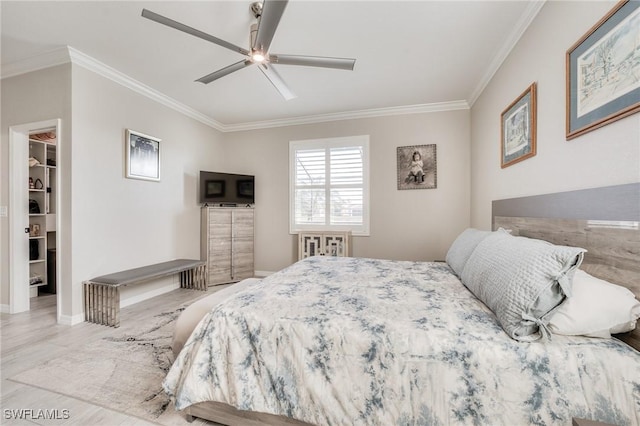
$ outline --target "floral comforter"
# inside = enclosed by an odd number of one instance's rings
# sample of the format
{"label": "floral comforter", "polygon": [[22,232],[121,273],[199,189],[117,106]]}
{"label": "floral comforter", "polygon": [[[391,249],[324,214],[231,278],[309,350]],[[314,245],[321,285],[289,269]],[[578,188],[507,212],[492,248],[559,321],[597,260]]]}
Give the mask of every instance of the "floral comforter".
{"label": "floral comforter", "polygon": [[198,402],[217,401],[242,409],[286,416],[317,425],[441,425],[458,424],[481,425],[570,425],[573,416],[621,425],[640,424],[640,353],[618,341],[554,335],[550,342],[518,343],[507,336],[490,310],[473,296],[444,263],[432,263],[314,256],[297,263],[228,298],[203,318],[173,365],[164,382],[165,391],[174,398],[178,410]]}

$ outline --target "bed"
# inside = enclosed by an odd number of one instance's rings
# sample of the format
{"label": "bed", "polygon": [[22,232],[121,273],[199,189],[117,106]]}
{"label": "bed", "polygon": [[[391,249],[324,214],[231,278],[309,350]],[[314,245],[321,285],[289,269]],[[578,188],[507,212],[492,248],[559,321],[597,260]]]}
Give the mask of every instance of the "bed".
{"label": "bed", "polygon": [[[528,321],[535,331],[525,333],[505,327],[501,317],[489,308],[492,301],[482,301],[466,287],[450,262],[410,262],[373,259],[310,257],[266,278],[231,287],[212,304],[180,351],[165,381],[165,390],[175,401],[177,407],[189,415],[227,424],[481,424],[570,424],[575,417],[622,425],[640,423],[640,353],[620,340],[548,333],[546,325]],[[513,211],[494,204],[494,229],[509,228],[513,237],[491,233],[491,239],[525,236],[588,249],[587,253],[571,250],[572,266],[562,273],[572,278],[576,268],[630,287],[639,284],[640,233],[637,220],[579,219],[517,216]],[[622,336],[629,343],[637,346],[636,331]],[[475,265],[478,250],[473,250],[468,260]],[[565,244],[577,240],[585,244]]]}

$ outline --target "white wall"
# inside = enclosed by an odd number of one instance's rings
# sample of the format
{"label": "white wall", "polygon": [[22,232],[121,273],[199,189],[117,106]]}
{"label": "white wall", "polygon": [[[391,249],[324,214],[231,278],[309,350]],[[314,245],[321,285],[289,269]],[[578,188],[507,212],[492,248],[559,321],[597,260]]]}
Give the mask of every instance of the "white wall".
{"label": "white wall", "polygon": [[[80,67],[68,65],[2,80],[2,205],[7,205],[7,127],[12,124],[62,117],[64,129],[73,123],[70,159],[69,221],[72,228],[72,251],[68,261],[74,302],[70,312],[81,313],[81,281],[93,276],[176,257],[199,257],[199,229],[197,197],[197,174],[200,169],[256,174],[256,270],[275,271],[296,260],[296,237],[288,233],[288,142],[294,140],[365,134],[371,135],[371,236],[354,238],[354,256],[425,260],[442,259],[455,236],[468,225],[489,229],[492,200],[640,181],[640,114],[636,114],[570,141],[565,140],[565,52],[617,2],[580,2],[548,1],[470,111],[451,111],[315,124],[222,134],[212,129]],[[538,83],[538,155],[504,169],[500,168],[500,113],[534,81]],[[396,146],[432,143],[438,145],[438,190],[397,191],[396,185]],[[158,183],[124,179],[124,129],[131,128],[163,139],[162,181]],[[8,303],[6,218],[2,218],[2,288],[0,303]]]}
{"label": "white wall", "polygon": [[[370,134],[371,180],[371,231],[369,237],[354,237],[353,256],[365,257],[416,260],[443,259],[451,242],[469,223],[469,110],[459,110],[367,119],[349,120],[326,123],[249,131],[225,134],[226,154],[224,171],[256,174],[256,240],[255,261],[257,271],[276,271],[297,260],[297,243],[294,235],[290,235],[288,226],[289,178],[288,152],[290,140],[323,138]],[[396,148],[403,145],[437,144],[438,188],[421,190],[397,190]]]}
{"label": "white wall", "polygon": [[[220,132],[81,67],[74,65],[72,69],[73,148],[72,184],[73,212],[72,258],[73,262],[73,313],[82,312],[81,281],[100,275],[178,258],[200,258],[200,207],[197,202],[197,180],[200,169],[220,168],[224,161],[223,147]],[[125,131],[127,127],[161,139],[161,182],[156,182],[130,179],[125,178]]]}
{"label": "white wall", "polygon": [[[288,144],[290,140],[364,134],[371,135],[371,236],[354,238],[354,255],[360,256],[423,260],[442,259],[451,241],[469,222],[469,111],[465,110],[347,121],[225,134],[210,128],[77,65],[67,65],[3,80],[3,105],[24,104],[21,114],[8,115],[3,107],[3,136],[7,134],[8,125],[57,117],[62,117],[67,157],[60,164],[66,213],[63,219],[69,242],[60,250],[64,257],[65,274],[59,285],[69,288],[63,304],[63,315],[73,318],[82,313],[82,281],[99,275],[179,257],[199,257],[199,206],[197,202],[197,176],[199,170],[215,170],[257,175],[256,270],[275,271],[296,261],[296,238],[288,233]],[[437,143],[438,155],[438,188],[433,190],[398,191],[396,181],[396,146]],[[124,178],[124,133],[127,127],[162,139],[162,160],[161,183]],[[42,84],[57,88],[48,98],[52,104],[40,114],[31,106],[42,93]],[[8,276],[3,266],[2,303],[8,304]],[[136,289],[127,297],[137,298],[142,290]],[[3,248],[8,245],[3,231]]]}
{"label": "white wall", "polygon": [[[1,205],[8,205],[8,126],[55,118],[62,118],[64,157],[59,159],[63,200],[63,224],[66,236],[58,252],[64,258],[60,285],[65,289],[62,307],[62,316],[75,319],[82,314],[82,281],[104,274],[177,258],[200,258],[200,207],[197,201],[197,177],[200,170],[221,168],[224,155],[220,132],[79,66],[68,64],[2,80],[2,192]],[[126,179],[124,169],[125,147],[124,134],[128,128],[161,138],[162,161],[160,182]],[[2,218],[1,279],[0,304],[9,304],[7,218]],[[176,280],[162,280],[131,292],[131,297],[138,298],[141,291],[157,291],[159,286],[171,285]]]}
{"label": "white wall", "polygon": [[[66,64],[35,72],[0,80],[1,96],[1,107],[0,180],[0,205],[9,207],[9,184],[12,183],[9,174],[9,135],[8,130],[11,126],[58,118],[62,119],[62,135],[63,143],[69,141],[71,133],[71,64]],[[0,305],[9,305],[9,217],[0,217],[0,283]],[[69,280],[70,268],[64,267],[60,270],[63,280]],[[70,199],[64,199],[62,205],[62,212],[70,212]],[[71,174],[63,170],[60,177],[61,182],[69,182]],[[64,236],[58,235],[63,244],[68,244],[70,232]],[[70,160],[67,156],[58,160],[63,164]],[[62,152],[70,153],[69,149]]]}
{"label": "white wall", "polygon": [[[489,229],[491,225],[491,201],[501,199],[636,182],[640,181],[640,114],[633,115],[569,141],[565,140],[565,52],[618,2],[586,2],[548,1],[472,108],[471,113],[471,225],[478,228]],[[537,155],[505,169],[500,168],[500,116],[503,110],[535,80],[538,84]]]}

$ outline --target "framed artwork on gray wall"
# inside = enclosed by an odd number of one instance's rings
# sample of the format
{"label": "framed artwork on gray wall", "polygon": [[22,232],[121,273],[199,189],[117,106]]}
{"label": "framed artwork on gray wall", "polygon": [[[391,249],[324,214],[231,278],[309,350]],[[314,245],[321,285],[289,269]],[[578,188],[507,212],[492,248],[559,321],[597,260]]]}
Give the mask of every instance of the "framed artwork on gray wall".
{"label": "framed artwork on gray wall", "polygon": [[640,1],[621,1],[577,42],[566,52],[566,139],[569,140],[588,132],[640,111]]}
{"label": "framed artwork on gray wall", "polygon": [[138,179],[154,181],[160,181],[160,167],[161,163],[160,148],[161,139],[146,135],[142,133],[128,129],[126,129],[126,143],[125,150],[126,154],[125,169],[125,177],[133,179]]}
{"label": "framed artwork on gray wall", "polygon": [[501,167],[504,168],[536,155],[536,129],[537,125],[536,118],[536,90],[538,85],[534,82],[515,100],[501,113]]}
{"label": "framed artwork on gray wall", "polygon": [[397,180],[398,190],[417,189],[432,189],[437,188],[437,153],[435,144],[420,145],[397,147]]}

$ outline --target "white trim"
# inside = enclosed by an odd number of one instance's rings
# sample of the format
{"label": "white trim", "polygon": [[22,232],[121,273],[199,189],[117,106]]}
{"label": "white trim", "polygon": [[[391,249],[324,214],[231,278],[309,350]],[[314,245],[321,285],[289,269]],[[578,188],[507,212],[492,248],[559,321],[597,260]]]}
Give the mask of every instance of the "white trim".
{"label": "white trim", "polygon": [[[62,287],[63,280],[62,279],[63,261],[66,257],[66,253],[62,250],[63,244],[66,240],[66,234],[63,232],[65,228],[63,218],[64,218],[62,205],[67,189],[63,184],[62,174],[61,170],[71,169],[70,165],[64,162],[63,158],[65,158],[69,146],[68,141],[64,139],[62,119],[57,119],[57,125],[56,130],[57,134],[56,153],[56,167],[54,173],[56,185],[55,208],[55,219],[56,223],[55,242],[55,246],[57,251],[56,258],[55,272],[56,276],[56,303],[57,321],[60,322],[62,317],[62,309],[63,303],[67,290]],[[70,184],[68,189],[70,190]]]}
{"label": "white trim", "polygon": [[[289,146],[289,233],[294,234],[307,231],[351,231],[353,235],[364,236],[370,236],[370,135],[355,135],[352,136],[290,141]],[[352,147],[359,146],[363,147],[363,183],[362,187],[363,193],[363,209],[362,224],[337,225],[328,223],[330,216],[329,209],[331,205],[329,191],[332,185],[328,178],[330,171],[329,153],[332,148],[341,147]],[[317,189],[323,189],[328,192],[325,197],[325,203],[326,211],[324,224],[310,225],[295,224],[295,206],[296,174],[297,167],[295,163],[296,153],[299,150],[322,149],[327,157],[325,183],[313,187]]]}
{"label": "white trim", "polygon": [[[28,197],[23,183],[28,175],[28,166],[23,159],[28,157],[29,149],[28,144],[29,132],[54,128],[58,139],[57,148],[63,147],[60,118],[23,124],[9,127],[9,214],[8,218],[9,234],[9,299],[10,313],[28,312],[30,308],[30,296],[32,288],[27,285],[29,276],[28,258],[25,254],[24,246],[20,245],[24,242],[24,229],[29,225],[27,206]],[[63,291],[61,287],[56,293],[56,310],[60,313]],[[60,211],[62,191],[59,190],[56,199],[56,212]],[[61,235],[60,215],[56,215],[57,219],[56,236]],[[62,262],[57,258],[58,266]],[[57,272],[57,279],[61,275]]]}
{"label": "white trim", "polygon": [[120,301],[120,309],[140,302],[151,298],[180,288],[180,283],[174,283],[169,285],[168,285],[130,297],[126,299]]}
{"label": "white trim", "polygon": [[91,71],[157,102],[215,129],[222,131],[225,125],[177,101],[113,68],[70,46],[66,46],[32,57],[6,64],[2,64],[1,73],[2,79],[11,77],[63,64],[70,62]]}
{"label": "white trim", "polygon": [[100,75],[202,123],[224,133],[260,129],[346,120],[435,112],[458,110],[467,110],[471,107],[466,100],[412,105],[342,112],[289,118],[232,124],[224,124],[192,108],[185,105],[70,46],[66,46],[34,57],[2,65],[0,78],[7,78],[70,62]]}
{"label": "white trim", "polygon": [[94,72],[112,81],[130,89],[157,102],[213,128],[222,131],[224,126],[219,122],[179,102],[107,65],[87,55],[72,47],[68,46],[69,56],[72,63]]}
{"label": "white trim", "polygon": [[60,48],[32,57],[2,65],[0,75],[2,79],[70,62],[83,67],[198,121],[222,132],[232,132],[299,125],[367,118],[469,109],[479,97],[544,5],[547,0],[538,0],[529,4],[503,45],[496,53],[483,77],[467,100],[412,105],[342,112],[289,118],[232,124],[224,124],[198,111],[179,102],[70,46]]}
{"label": "white trim", "polygon": [[9,255],[8,273],[9,279],[9,298],[10,314],[28,311],[30,307],[30,288],[27,284],[29,277],[29,259],[23,248],[28,246],[24,239],[25,226],[29,226],[28,217],[28,210],[25,204],[28,198],[24,184],[28,175],[28,165],[24,162],[24,158],[28,157],[28,134],[32,126],[28,125],[9,126],[9,145],[8,149],[9,159],[9,192],[8,231],[9,243],[8,247]]}
{"label": "white trim", "polygon": [[401,115],[459,110],[467,110],[470,108],[468,102],[463,100],[456,101],[403,106],[342,112],[298,117],[274,120],[252,122],[227,125],[223,125],[222,132],[230,132],[280,127],[346,120]]}
{"label": "white trim", "polygon": [[58,318],[58,324],[70,326],[76,325],[84,322],[85,320],[84,313],[80,313],[82,314],[77,314],[72,316],[66,315],[60,315]]}
{"label": "white trim", "polygon": [[471,107],[480,96],[495,74],[501,66],[522,36],[544,5],[547,0],[540,0],[529,3],[525,11],[513,28],[513,30],[507,38],[505,42],[494,56],[487,70],[479,83],[469,97],[468,103]]}
{"label": "white trim", "polygon": [[[19,245],[24,237],[25,224],[28,225],[28,220],[21,222],[24,217],[28,217],[28,212],[25,206],[27,197],[24,191],[24,175],[28,173],[28,166],[23,162],[29,151],[28,145],[29,133],[34,131],[54,129],[57,136],[56,148],[57,158],[61,158],[60,150],[67,146],[63,140],[61,118],[18,125],[9,127],[9,249],[9,313],[17,313],[30,310],[30,294],[36,289],[27,285],[29,274],[28,258],[18,252],[24,252]],[[62,197],[64,190],[60,184],[58,168],[55,168],[55,176],[58,183],[55,212],[61,212]],[[56,213],[56,247],[60,247],[60,243],[63,232],[61,214]],[[59,286],[56,297],[56,308],[58,319],[60,319],[62,302],[65,289]],[[61,255],[56,257],[56,282],[61,283]],[[25,277],[25,270],[15,265],[27,264]],[[22,148],[16,145],[23,144]]]}
{"label": "white trim", "polygon": [[45,52],[41,54],[10,63],[3,63],[0,69],[1,79],[8,78],[27,73],[64,64],[70,62],[69,53],[67,47],[62,47],[51,51]]}

